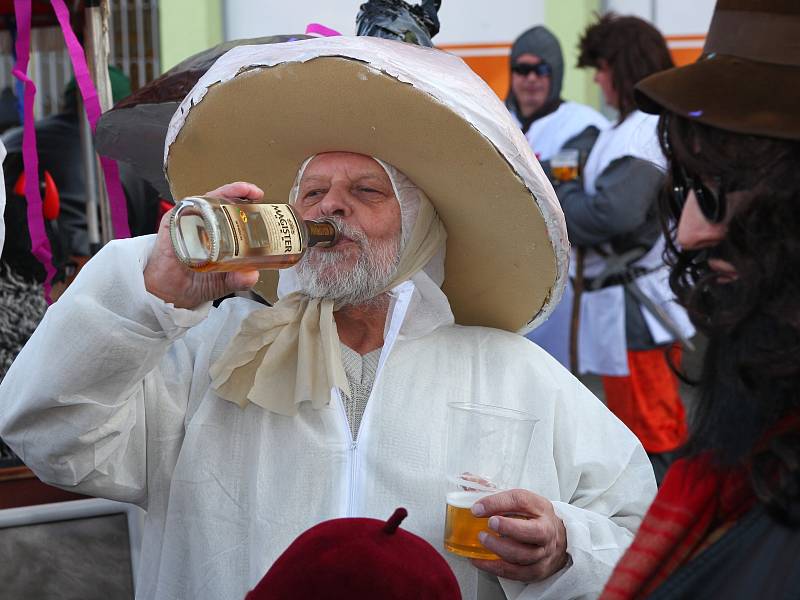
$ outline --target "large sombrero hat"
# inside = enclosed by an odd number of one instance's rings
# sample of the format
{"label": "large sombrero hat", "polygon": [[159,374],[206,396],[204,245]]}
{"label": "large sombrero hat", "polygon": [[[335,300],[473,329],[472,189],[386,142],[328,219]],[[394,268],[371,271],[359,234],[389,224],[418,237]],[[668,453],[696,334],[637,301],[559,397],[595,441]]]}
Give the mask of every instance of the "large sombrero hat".
{"label": "large sombrero hat", "polygon": [[[297,170],[307,156],[326,151],[347,151],[374,156],[399,168],[428,194],[448,232],[444,286],[458,324],[487,326],[525,332],[543,320],[561,297],[568,259],[568,245],[563,215],[551,186],[520,131],[498,98],[460,59],[444,52],[394,41],[365,37],[330,37],[261,46],[240,46],[223,55],[190,92],[172,119],[165,146],[165,170],[175,199],[200,194],[231,181],[250,181],[263,188],[267,199],[285,202]],[[264,272],[256,290],[269,301],[276,299],[276,272]]]}
{"label": "large sombrero hat", "polygon": [[666,110],[709,125],[738,133],[788,139],[800,139],[800,10],[799,0],[719,0],[716,5],[702,55],[696,63],[655,74],[641,81],[636,87],[636,100],[641,110],[657,114]]}

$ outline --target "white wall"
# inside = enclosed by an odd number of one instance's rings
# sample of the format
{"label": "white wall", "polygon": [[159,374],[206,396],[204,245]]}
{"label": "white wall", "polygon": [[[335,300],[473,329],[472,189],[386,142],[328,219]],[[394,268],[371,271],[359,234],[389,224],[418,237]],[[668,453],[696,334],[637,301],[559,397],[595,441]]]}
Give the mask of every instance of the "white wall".
{"label": "white wall", "polygon": [[652,20],[653,16],[653,4],[652,0],[604,0],[603,5],[604,11],[612,11],[622,15],[633,15],[648,20]]}
{"label": "white wall", "polygon": [[652,21],[665,36],[676,35],[703,35],[707,32],[716,0],[605,0],[604,9],[626,15],[634,15]]}
{"label": "white wall", "polygon": [[523,31],[535,25],[544,23],[545,11],[543,0],[494,0],[490,2],[486,0],[442,0],[442,6],[439,13],[441,24],[440,33],[433,39],[437,45],[465,43],[510,43]]}
{"label": "white wall", "polygon": [[656,24],[665,36],[676,35],[705,35],[711,22],[715,0],[658,0],[655,7],[656,15]]}
{"label": "white wall", "polygon": [[[230,39],[279,34],[304,33],[307,23],[318,22],[350,36],[355,33],[355,18],[361,4],[366,0],[296,0],[290,3],[283,0],[224,0],[225,39]],[[520,33],[529,27],[545,21],[545,0],[443,0],[440,15],[442,27],[434,42],[441,45],[467,43],[509,43]],[[631,14],[653,21],[665,36],[703,34],[707,31],[716,0],[604,0],[604,10],[612,10],[621,14]]]}
{"label": "white wall", "polygon": [[271,35],[304,33],[306,26],[310,23],[319,23],[349,35],[355,34],[355,17],[363,0],[296,0],[288,2],[284,0],[224,0],[224,34],[227,39],[245,38]]}
{"label": "white wall", "polygon": [[[361,4],[366,0],[297,0],[293,2],[282,0],[225,0],[224,5],[225,39],[245,38],[279,34],[304,33],[307,24],[316,22],[349,35],[355,34],[355,18]],[[439,15],[442,25],[441,31],[435,38],[436,44],[483,43],[509,43],[526,28],[544,21],[544,0],[495,0],[491,2],[484,0],[443,0]]]}

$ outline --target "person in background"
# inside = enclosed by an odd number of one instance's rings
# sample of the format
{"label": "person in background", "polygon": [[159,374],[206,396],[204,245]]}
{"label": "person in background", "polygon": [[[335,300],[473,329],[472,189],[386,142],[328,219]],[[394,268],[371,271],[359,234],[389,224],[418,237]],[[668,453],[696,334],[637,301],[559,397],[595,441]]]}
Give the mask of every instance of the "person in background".
{"label": "person in background", "polygon": [[[506,106],[519,124],[537,158],[545,165],[569,141],[583,149],[584,159],[600,131],[608,127],[609,122],[602,114],[590,107],[579,103],[563,100],[561,96],[564,67],[563,56],[559,40],[544,26],[536,26],[521,34],[512,45],[510,61],[511,71],[511,85],[505,101]],[[569,327],[573,292],[569,283],[561,301],[547,321],[525,336],[539,345],[569,369]]]}
{"label": "person in background", "polygon": [[518,122],[530,145],[540,162],[548,160],[563,147],[566,142],[592,128],[596,134],[608,126],[608,120],[600,113],[591,107],[578,103],[564,100],[561,96],[564,71],[563,56],[559,40],[544,26],[536,26],[524,32],[512,44],[510,59],[511,79],[510,88],[504,104]]}
{"label": "person in background", "polygon": [[[50,173],[60,196],[60,212],[57,223],[60,234],[64,237],[69,255],[90,257],[92,250],[89,246],[86,212],[86,188],[81,141],[78,93],[73,79],[67,86],[64,93],[64,107],[60,113],[43,118],[36,123],[37,146],[40,170]],[[132,235],[141,235],[155,232],[158,224],[158,194],[148,183],[135,174],[127,164],[119,163],[120,175],[128,203],[129,223]],[[131,93],[130,81],[122,71],[113,66],[108,66],[112,90],[113,102],[117,102]],[[10,155],[21,154],[23,133],[22,126],[3,133],[2,139]],[[20,173],[7,173],[6,179],[15,179]]]}
{"label": "person in background", "polygon": [[2,165],[6,156],[6,149],[1,140],[0,143],[0,254],[4,246],[5,236],[5,220],[4,220],[6,201],[6,192],[4,182]]}
{"label": "person in background", "polygon": [[703,54],[696,63],[649,77],[637,85],[639,107],[660,116],[661,143],[671,166],[661,218],[667,241],[672,287],[708,342],[699,378],[689,441],[683,457],[673,464],[630,549],[617,566],[601,597],[608,600],[650,599],[655,600],[797,598],[800,588],[800,269],[800,90],[796,84],[800,76],[800,4],[776,0],[720,0],[716,6]]}
{"label": "person in background", "polygon": [[[24,343],[30,336],[44,313],[46,306],[41,286],[21,280],[0,260],[0,382]],[[0,141],[0,254],[4,248],[5,234],[5,212],[6,202],[5,187],[2,176],[2,164],[5,157],[5,148]],[[0,466],[18,465],[18,459],[7,445],[0,438]]]}
{"label": "person in background", "polygon": [[576,353],[579,372],[602,375],[606,404],[640,438],[653,463],[657,479],[661,480],[673,453],[686,440],[685,414],[676,378],[670,367],[667,352],[674,364],[680,363],[680,347],[676,342],[695,333],[683,309],[675,303],[667,281],[668,271],[662,260],[663,244],[656,213],[657,198],[664,178],[665,159],[659,147],[656,132],[656,117],[637,111],[633,98],[634,85],[645,77],[674,65],[662,35],[650,24],[640,18],[619,16],[612,13],[601,17],[584,32],[579,44],[578,67],[596,69],[595,79],[607,103],[620,113],[614,126],[601,132],[589,155],[581,178],[555,185],[565,216],[570,243],[577,248],[571,271],[578,301]]}

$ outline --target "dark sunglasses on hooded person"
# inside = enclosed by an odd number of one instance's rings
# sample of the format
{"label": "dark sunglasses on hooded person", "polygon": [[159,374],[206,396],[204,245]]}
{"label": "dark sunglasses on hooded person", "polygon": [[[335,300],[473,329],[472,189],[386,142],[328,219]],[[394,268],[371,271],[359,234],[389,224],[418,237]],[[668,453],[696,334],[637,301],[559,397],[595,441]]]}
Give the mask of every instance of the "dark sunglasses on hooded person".
{"label": "dark sunglasses on hooded person", "polygon": [[552,75],[553,69],[547,62],[540,62],[535,64],[527,63],[517,63],[511,66],[511,70],[513,73],[523,77],[526,77],[532,73],[535,73],[539,77],[548,77]]}

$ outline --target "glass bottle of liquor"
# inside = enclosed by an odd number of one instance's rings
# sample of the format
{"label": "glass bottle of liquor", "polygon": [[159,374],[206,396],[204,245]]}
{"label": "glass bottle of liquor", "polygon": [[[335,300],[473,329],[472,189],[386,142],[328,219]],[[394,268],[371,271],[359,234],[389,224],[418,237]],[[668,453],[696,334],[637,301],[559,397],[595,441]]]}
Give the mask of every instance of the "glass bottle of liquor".
{"label": "glass bottle of liquor", "polygon": [[176,204],[170,222],[171,239],[177,258],[190,268],[199,271],[232,271],[289,268],[299,261],[307,248],[314,246],[327,247],[337,243],[339,233],[334,224],[328,221],[303,221],[289,204],[255,203],[244,200],[233,201],[203,196],[187,197]]}

